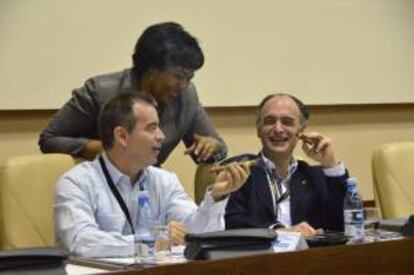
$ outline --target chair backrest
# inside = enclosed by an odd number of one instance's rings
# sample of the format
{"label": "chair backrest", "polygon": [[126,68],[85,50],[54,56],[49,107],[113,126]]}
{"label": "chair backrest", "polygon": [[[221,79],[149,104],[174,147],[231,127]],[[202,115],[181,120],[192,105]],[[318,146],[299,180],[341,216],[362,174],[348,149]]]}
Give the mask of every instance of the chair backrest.
{"label": "chair backrest", "polygon": [[50,154],[40,155],[17,156],[8,160],[5,165],[0,183],[1,216],[2,220],[1,224],[2,244],[4,249],[9,249],[31,247],[54,246],[54,239],[53,206],[54,198],[54,187],[59,176],[74,165],[74,161],[71,156],[62,154]]}
{"label": "chair backrest", "polygon": [[195,202],[198,204],[200,204],[204,198],[205,192],[208,186],[212,184],[214,184],[216,176],[215,174],[210,171],[210,170],[213,166],[213,164],[198,164],[195,176],[194,184]]}
{"label": "chair backrest", "polygon": [[403,142],[387,144],[375,149],[372,158],[372,163],[374,186],[374,194],[376,202],[380,206],[383,218],[395,218],[414,214],[414,141],[412,142]]}

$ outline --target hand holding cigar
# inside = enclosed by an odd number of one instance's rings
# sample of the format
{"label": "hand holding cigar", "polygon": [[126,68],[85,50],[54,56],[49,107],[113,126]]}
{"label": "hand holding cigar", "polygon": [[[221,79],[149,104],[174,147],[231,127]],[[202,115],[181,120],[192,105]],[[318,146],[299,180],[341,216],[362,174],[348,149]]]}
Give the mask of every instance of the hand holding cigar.
{"label": "hand holding cigar", "polygon": [[308,132],[304,133],[298,133],[297,137],[303,141],[302,149],[308,157],[318,162],[325,168],[329,168],[334,167],[338,163],[335,157],[334,151],[332,147],[331,139],[318,132]]}
{"label": "hand holding cigar", "polygon": [[237,190],[243,186],[247,179],[250,175],[250,170],[249,166],[254,165],[258,161],[255,159],[240,162],[234,161],[238,158],[231,158],[224,161],[222,166],[217,166],[211,169],[216,175],[215,183],[211,187],[210,192],[216,202],[222,199],[227,195]]}
{"label": "hand holding cigar", "polygon": [[[222,171],[226,169],[229,169],[232,165],[232,163],[231,163],[224,165],[219,165],[214,167],[209,171],[214,172],[218,172]],[[258,161],[257,159],[251,159],[253,160],[249,160],[240,162],[235,162],[239,165],[244,165],[248,167],[250,167],[256,165],[257,165]]]}
{"label": "hand holding cigar", "polygon": [[306,136],[302,133],[297,133],[296,136],[304,142],[308,144],[309,145],[314,145],[314,141],[310,138]]}

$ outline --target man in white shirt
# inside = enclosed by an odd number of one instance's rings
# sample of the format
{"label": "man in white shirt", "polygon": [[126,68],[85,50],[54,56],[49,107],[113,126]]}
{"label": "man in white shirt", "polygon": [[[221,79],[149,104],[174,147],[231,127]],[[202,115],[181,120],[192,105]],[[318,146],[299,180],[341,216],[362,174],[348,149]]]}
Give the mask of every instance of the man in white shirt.
{"label": "man in white shirt", "polygon": [[[98,120],[98,128],[105,152],[93,161],[85,161],[67,172],[59,179],[56,189],[55,200],[55,224],[58,241],[72,253],[77,255],[91,257],[130,256],[134,254],[133,233],[137,229],[138,195],[141,190],[148,190],[153,218],[163,225],[169,224],[171,242],[180,243],[187,231],[195,233],[220,230],[224,230],[224,209],[227,202],[227,195],[241,187],[249,175],[249,167],[235,164],[218,174],[216,181],[209,190],[199,209],[184,191],[178,179],[173,173],[151,166],[155,163],[165,136],[159,127],[159,122],[155,100],[144,93],[125,93],[112,99],[102,110]],[[116,192],[120,198],[116,199]]]}

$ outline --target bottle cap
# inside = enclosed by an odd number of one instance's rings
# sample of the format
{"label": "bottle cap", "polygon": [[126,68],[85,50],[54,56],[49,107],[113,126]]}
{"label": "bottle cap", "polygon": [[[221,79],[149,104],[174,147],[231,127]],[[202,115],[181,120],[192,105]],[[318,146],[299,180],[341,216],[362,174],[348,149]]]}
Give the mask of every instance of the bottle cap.
{"label": "bottle cap", "polygon": [[352,177],[348,178],[346,181],[348,189],[349,188],[356,188],[357,184],[357,182],[356,178]]}

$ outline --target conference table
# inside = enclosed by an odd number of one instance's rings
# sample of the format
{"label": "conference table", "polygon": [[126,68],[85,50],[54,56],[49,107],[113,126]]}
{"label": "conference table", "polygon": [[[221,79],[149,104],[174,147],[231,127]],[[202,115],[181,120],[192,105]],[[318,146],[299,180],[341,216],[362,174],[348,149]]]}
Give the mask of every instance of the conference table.
{"label": "conference table", "polygon": [[[95,269],[93,273],[107,272],[105,274],[119,274],[158,275],[170,274],[171,275],[189,275],[194,274],[203,275],[207,274],[220,275],[285,274],[398,274],[414,274],[413,268],[414,264],[414,238],[406,238],[404,239],[383,241],[363,244],[343,245],[315,248],[299,251],[256,255],[216,260],[200,261],[190,261],[185,263],[162,265],[153,267],[141,268],[134,268],[130,267],[120,268],[109,268],[107,271]],[[102,268],[102,266],[97,265],[93,268]]]}

